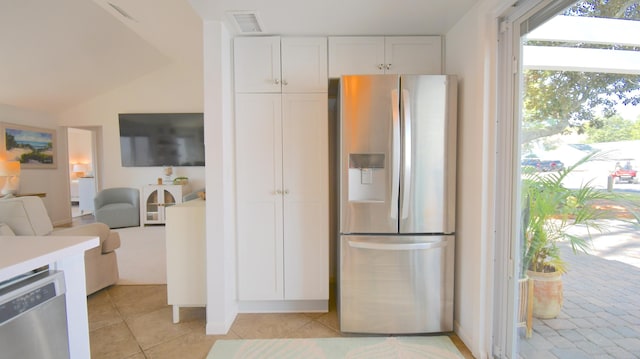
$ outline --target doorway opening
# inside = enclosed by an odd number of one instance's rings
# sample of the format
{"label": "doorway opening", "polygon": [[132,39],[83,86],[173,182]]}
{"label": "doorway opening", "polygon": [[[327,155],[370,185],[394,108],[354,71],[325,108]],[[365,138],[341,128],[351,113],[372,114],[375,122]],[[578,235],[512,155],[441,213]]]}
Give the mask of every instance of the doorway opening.
{"label": "doorway opening", "polygon": [[99,165],[97,149],[97,143],[100,133],[100,128],[84,127],[80,128],[68,127],[67,133],[69,168],[70,201],[71,205],[72,218],[75,218],[92,215],[94,210],[93,202],[98,186]]}
{"label": "doorway opening", "polygon": [[[511,194],[504,200],[512,209],[514,222],[510,226],[510,277],[507,297],[513,309],[507,334],[515,338],[505,356],[525,358],[550,357],[634,356],[639,320],[632,315],[640,309],[634,299],[640,288],[633,283],[640,283],[640,239],[637,235],[640,192],[634,166],[640,159],[640,131],[633,130],[640,121],[640,41],[635,34],[640,33],[640,8],[636,2],[604,2],[587,0],[576,2],[562,1],[540,2],[528,12],[506,20],[504,28],[510,27],[510,49],[515,68],[510,90],[514,100],[511,111],[515,123],[510,134],[513,153]],[[531,279],[537,272],[566,273],[540,283]],[[542,310],[543,304],[554,306],[553,311]],[[542,294],[555,293],[555,299],[548,299]],[[519,286],[516,280],[521,278],[526,285]]]}

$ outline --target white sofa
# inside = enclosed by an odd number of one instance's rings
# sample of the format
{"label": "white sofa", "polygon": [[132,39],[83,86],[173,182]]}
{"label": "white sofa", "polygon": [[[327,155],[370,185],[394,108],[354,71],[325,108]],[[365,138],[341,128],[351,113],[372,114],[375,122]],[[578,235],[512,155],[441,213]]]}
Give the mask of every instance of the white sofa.
{"label": "white sofa", "polygon": [[99,236],[101,245],[85,252],[85,267],[87,294],[93,293],[101,289],[116,283],[119,277],[116,254],[115,249],[120,248],[120,238],[117,232],[110,230],[108,226],[102,223],[92,223],[74,227],[54,229],[43,202],[41,198],[33,196],[0,199],[0,222],[2,235],[33,236],[67,236],[72,235]]}

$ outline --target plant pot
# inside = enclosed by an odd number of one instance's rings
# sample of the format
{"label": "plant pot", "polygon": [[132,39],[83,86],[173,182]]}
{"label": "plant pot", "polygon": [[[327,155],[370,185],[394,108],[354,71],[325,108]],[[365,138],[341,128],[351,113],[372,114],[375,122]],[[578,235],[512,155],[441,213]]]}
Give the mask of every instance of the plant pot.
{"label": "plant pot", "polygon": [[562,308],[563,300],[562,275],[560,272],[544,273],[539,272],[527,271],[527,274],[530,280],[533,281],[533,316],[542,319],[551,319],[557,317]]}

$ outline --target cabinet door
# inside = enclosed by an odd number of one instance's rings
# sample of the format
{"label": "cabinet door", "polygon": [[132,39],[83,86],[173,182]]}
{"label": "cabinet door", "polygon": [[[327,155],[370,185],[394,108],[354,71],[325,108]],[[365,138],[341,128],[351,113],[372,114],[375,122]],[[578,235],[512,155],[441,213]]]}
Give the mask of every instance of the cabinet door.
{"label": "cabinet door", "polygon": [[206,251],[205,240],[205,203],[201,200],[194,200],[184,204],[166,208],[166,225],[165,229],[166,237],[167,294],[168,304],[173,305],[196,306],[206,305],[206,266],[205,255]]}
{"label": "cabinet door", "polygon": [[285,300],[328,300],[329,231],[328,214],[328,97],[323,94],[285,94],[282,101],[283,123],[283,177],[284,199],[284,266]]}
{"label": "cabinet door", "polygon": [[143,212],[142,219],[144,224],[150,223],[155,224],[163,223],[162,219],[161,206],[162,201],[161,194],[157,186],[145,186],[143,188],[141,200],[142,200],[141,207]]}
{"label": "cabinet door", "polygon": [[327,92],[328,87],[327,64],[327,39],[323,37],[312,37],[296,38],[281,38],[282,87],[282,93],[302,93]]}
{"label": "cabinet door", "polygon": [[329,37],[329,77],[336,78],[346,74],[384,74],[384,37]]}
{"label": "cabinet door", "polygon": [[235,38],[234,43],[235,88],[236,92],[249,93],[257,93],[280,92],[281,88],[280,83],[281,79],[280,70],[280,38],[276,36],[271,37],[239,37]]}
{"label": "cabinet door", "polygon": [[238,296],[240,300],[281,300],[283,296],[282,197],[282,137],[281,114],[281,94],[236,94],[236,169],[237,203],[238,277]]}
{"label": "cabinet door", "polygon": [[385,37],[385,66],[387,74],[441,74],[442,70],[441,61],[442,61],[441,36],[407,36],[405,37]]}

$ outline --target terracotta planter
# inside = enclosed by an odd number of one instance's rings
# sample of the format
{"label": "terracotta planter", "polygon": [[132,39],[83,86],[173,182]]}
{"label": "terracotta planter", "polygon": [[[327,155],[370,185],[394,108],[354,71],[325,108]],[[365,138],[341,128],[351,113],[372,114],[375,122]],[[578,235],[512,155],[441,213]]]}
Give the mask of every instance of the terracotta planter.
{"label": "terracotta planter", "polygon": [[542,319],[551,319],[557,317],[562,308],[563,300],[562,275],[560,272],[546,273],[527,271],[528,278],[533,281],[533,316]]}

